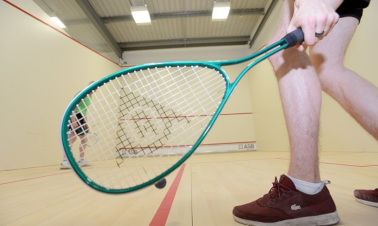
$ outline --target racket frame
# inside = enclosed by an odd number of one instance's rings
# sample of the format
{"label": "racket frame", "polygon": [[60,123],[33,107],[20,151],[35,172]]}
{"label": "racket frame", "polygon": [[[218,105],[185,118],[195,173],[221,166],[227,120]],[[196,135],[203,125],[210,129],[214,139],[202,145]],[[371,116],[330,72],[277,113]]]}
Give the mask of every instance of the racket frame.
{"label": "racket frame", "polygon": [[[285,39],[282,39],[253,54],[243,58],[233,60],[201,62],[197,61],[183,61],[147,64],[127,68],[114,73],[88,86],[75,97],[68,106],[63,116],[61,124],[61,141],[64,152],[74,171],[83,182],[93,188],[99,191],[112,194],[120,194],[134,191],[156,183],[168,175],[186,161],[193,153],[201,143],[209,132],[236,86],[247,72],[254,66],[267,58],[284,49],[290,47]],[[167,66],[198,66],[210,68],[219,71],[225,80],[226,86],[225,93],[219,106],[214,115],[199,138],[191,148],[180,160],[158,176],[139,185],[132,187],[120,189],[112,189],[104,187],[92,181],[81,169],[76,162],[72,154],[68,142],[67,129],[67,123],[70,119],[70,116],[76,107],[73,103],[78,103],[97,88],[111,80],[129,72],[141,70],[149,68],[162,68]],[[259,57],[244,68],[236,78],[233,83],[231,83],[225,71],[221,67],[223,66],[239,64],[256,58]]]}

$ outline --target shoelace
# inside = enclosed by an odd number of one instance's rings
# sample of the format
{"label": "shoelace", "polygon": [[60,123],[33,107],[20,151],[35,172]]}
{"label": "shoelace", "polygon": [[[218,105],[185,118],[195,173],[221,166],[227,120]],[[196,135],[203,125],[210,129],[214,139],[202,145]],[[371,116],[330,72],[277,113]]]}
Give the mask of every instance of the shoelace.
{"label": "shoelace", "polygon": [[292,190],[292,189],[286,186],[281,184],[277,179],[277,177],[275,177],[275,181],[271,184],[273,184],[273,186],[268,193],[269,194],[264,195],[264,198],[266,202],[270,202],[268,201],[275,199],[277,197],[281,197],[281,194],[285,193]]}

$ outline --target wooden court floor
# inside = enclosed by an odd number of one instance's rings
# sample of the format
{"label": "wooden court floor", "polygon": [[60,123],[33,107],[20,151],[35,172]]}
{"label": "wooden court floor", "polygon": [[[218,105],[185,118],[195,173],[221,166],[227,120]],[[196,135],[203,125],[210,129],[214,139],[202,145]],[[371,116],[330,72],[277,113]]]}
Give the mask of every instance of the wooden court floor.
{"label": "wooden court floor", "polygon": [[[234,206],[252,201],[267,193],[271,187],[274,177],[286,172],[288,164],[288,152],[263,152],[255,151],[251,152],[194,155],[180,168],[167,177],[167,186],[161,190],[151,187],[132,193],[120,195],[108,195],[93,190],[80,181],[71,170],[60,170],[58,165],[54,166],[8,171],[0,171],[0,225],[113,225],[130,225],[134,226],[155,225],[167,225],[174,226],[183,225],[208,226],[215,225],[219,226],[240,225],[233,220],[231,212]],[[370,153],[352,153],[321,153],[320,157],[322,178],[332,182],[328,187],[336,203],[341,220],[340,225],[361,226],[378,226],[378,208],[370,207],[356,202],[353,195],[354,188],[373,189],[378,187],[378,152]]]}

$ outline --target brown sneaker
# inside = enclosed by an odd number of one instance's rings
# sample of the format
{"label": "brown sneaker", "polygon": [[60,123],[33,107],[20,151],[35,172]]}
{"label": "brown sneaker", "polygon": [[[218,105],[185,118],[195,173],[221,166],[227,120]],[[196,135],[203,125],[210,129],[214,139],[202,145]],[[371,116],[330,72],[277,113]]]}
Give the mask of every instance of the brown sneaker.
{"label": "brown sneaker", "polygon": [[375,207],[378,207],[378,188],[374,189],[376,190],[355,190],[354,192],[354,196],[355,196],[357,201],[361,203]]}
{"label": "brown sneaker", "polygon": [[234,207],[233,212],[234,218],[237,222],[248,225],[331,225],[336,224],[340,221],[335,204],[326,186],[318,194],[312,195],[308,195],[297,190],[294,184],[289,178],[282,174],[279,183],[276,177],[273,186],[267,194],[255,201],[244,205]]}

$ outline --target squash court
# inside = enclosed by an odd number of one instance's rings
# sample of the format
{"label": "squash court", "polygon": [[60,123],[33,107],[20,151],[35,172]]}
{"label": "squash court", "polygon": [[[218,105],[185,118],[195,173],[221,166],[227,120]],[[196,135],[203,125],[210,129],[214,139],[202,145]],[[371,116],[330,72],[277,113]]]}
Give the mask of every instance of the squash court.
{"label": "squash court", "polygon": [[[0,4],[0,25],[2,29],[0,54],[2,85],[0,91],[2,102],[0,164],[0,226],[33,225],[154,225],[158,226],[167,225],[219,226],[242,225],[233,220],[232,207],[253,201],[268,193],[275,178],[287,172],[290,158],[288,137],[276,79],[271,66],[266,59],[246,74],[230,98],[214,126],[198,150],[183,164],[166,177],[167,185],[161,189],[152,186],[130,193],[114,195],[98,192],[81,181],[71,169],[60,169],[63,155],[60,137],[62,116],[66,108],[77,93],[91,81],[97,81],[110,74],[129,67],[144,63],[179,60],[192,60],[199,61],[239,59],[259,50],[268,41],[278,22],[282,1],[231,0],[232,13],[226,21],[212,22],[211,10],[215,1],[191,0],[160,0],[159,4],[151,0],[130,0],[125,1],[81,0],[64,1],[44,0],[2,0]],[[332,181],[327,186],[334,200],[341,220],[339,226],[374,226],[378,224],[378,209],[357,202],[353,194],[354,189],[374,189],[378,187],[378,142],[369,134],[332,99],[325,92],[322,97],[322,109],[320,123],[320,169],[322,180]],[[376,71],[378,1],[371,1],[346,52],[345,64],[374,85],[378,87],[378,77]],[[144,2],[155,10],[151,25],[136,25],[129,11],[129,7]],[[49,20],[54,10],[65,9],[69,11],[64,18],[69,28],[60,28]],[[88,1],[101,17],[104,27],[96,27],[84,11]],[[232,82],[249,63],[224,67]],[[104,26],[118,40],[114,42],[105,39]],[[118,11],[126,10],[130,16],[113,16]],[[73,149],[78,154],[79,141],[75,142]],[[226,23],[229,33],[225,33],[222,23]],[[80,40],[75,36],[84,31]],[[127,38],[125,42],[121,41],[122,34]],[[207,43],[216,37],[216,43]],[[85,169],[97,166],[95,162]],[[146,40],[147,35],[155,40]],[[169,33],[167,28],[174,28]]]}

